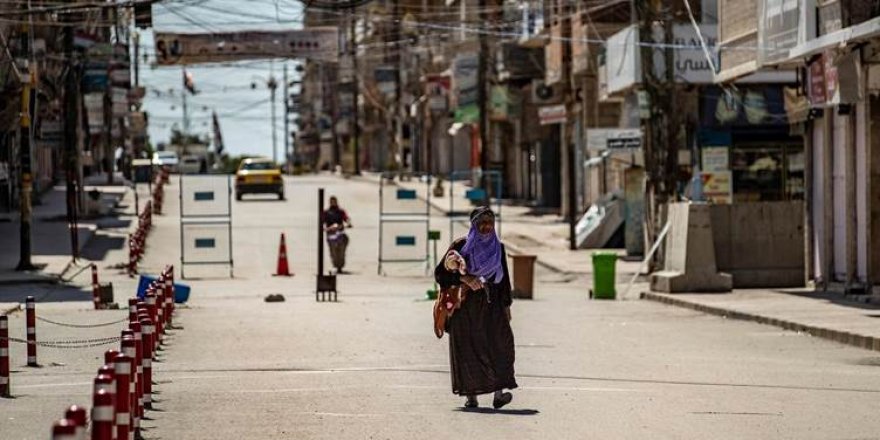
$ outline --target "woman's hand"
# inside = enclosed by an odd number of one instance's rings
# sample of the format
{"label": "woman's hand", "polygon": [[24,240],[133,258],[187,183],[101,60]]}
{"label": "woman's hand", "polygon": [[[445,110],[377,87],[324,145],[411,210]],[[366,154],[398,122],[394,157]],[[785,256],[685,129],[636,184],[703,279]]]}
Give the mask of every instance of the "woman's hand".
{"label": "woman's hand", "polygon": [[473,276],[469,275],[461,276],[461,281],[469,287],[473,291],[478,291],[483,289],[483,285],[479,279]]}
{"label": "woman's hand", "polygon": [[505,309],[505,313],[507,318],[509,322],[512,320],[511,310],[510,307],[506,307]]}

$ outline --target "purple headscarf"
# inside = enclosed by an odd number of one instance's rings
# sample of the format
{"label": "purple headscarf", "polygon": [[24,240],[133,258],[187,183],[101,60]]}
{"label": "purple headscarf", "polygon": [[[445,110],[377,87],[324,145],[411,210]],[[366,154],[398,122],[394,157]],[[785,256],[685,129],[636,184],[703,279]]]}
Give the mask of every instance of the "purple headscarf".
{"label": "purple headscarf", "polygon": [[494,230],[487,234],[481,234],[478,229],[478,223],[483,215],[490,215],[494,218],[494,214],[489,207],[481,207],[471,212],[471,226],[461,253],[467,263],[467,270],[470,275],[480,277],[490,282],[500,283],[504,276],[502,264],[502,245]]}

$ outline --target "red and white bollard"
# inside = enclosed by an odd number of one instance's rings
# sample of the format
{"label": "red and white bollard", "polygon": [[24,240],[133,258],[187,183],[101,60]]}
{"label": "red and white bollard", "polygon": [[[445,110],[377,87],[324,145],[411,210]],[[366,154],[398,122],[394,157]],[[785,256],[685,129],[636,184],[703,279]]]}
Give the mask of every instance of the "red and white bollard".
{"label": "red and white bollard", "polygon": [[97,393],[102,390],[107,392],[112,395],[112,405],[114,413],[112,420],[113,429],[112,430],[112,439],[117,440],[117,434],[115,426],[116,422],[116,412],[117,408],[116,397],[116,383],[115,358],[119,353],[114,350],[108,350],[105,354],[105,359],[110,358],[111,360],[103,366],[99,368],[98,373],[94,381],[93,393]]}
{"label": "red and white bollard", "polygon": [[153,410],[152,401],[152,367],[153,349],[154,327],[151,321],[145,315],[141,315],[140,323],[143,334],[142,348],[143,354],[143,369],[144,373],[143,380],[143,395],[144,409]]}
{"label": "red and white bollard", "polygon": [[136,388],[137,392],[137,415],[141,420],[144,415],[144,393],[145,389],[144,380],[144,356],[142,327],[139,321],[134,321],[129,323],[129,329],[134,333],[137,364],[137,384]]}
{"label": "red and white bollard", "polygon": [[117,440],[132,440],[131,411],[131,380],[133,368],[133,359],[125,354],[118,354],[114,360],[114,367],[116,386],[115,412],[116,416],[115,423],[117,435]]}
{"label": "red and white bollard", "polygon": [[157,333],[161,335],[164,331],[164,318],[165,296],[165,282],[164,280],[165,276],[163,273],[160,277],[155,290],[154,291],[155,295],[154,296],[153,306],[155,310],[154,315],[151,319],[157,327]]}
{"label": "red and white bollard", "polygon": [[0,397],[11,397],[10,369],[9,356],[8,321],[8,317],[5,315],[0,315]]}
{"label": "red and white bollard", "polygon": [[88,425],[88,421],[86,409],[75,405],[72,405],[65,413],[65,418],[68,420],[73,422],[75,426],[75,437],[79,440],[86,440],[86,436]]}
{"label": "red and white bollard", "polygon": [[133,235],[129,233],[129,241],[128,239],[129,247],[129,261],[127,271],[129,276],[134,276],[137,272],[137,252],[136,247],[137,247],[135,239]]}
{"label": "red and white bollard", "polygon": [[98,369],[97,373],[97,377],[102,376],[106,376],[111,378],[112,382],[107,385],[112,385],[108,389],[114,393],[115,393],[115,369],[114,364],[105,364]]}
{"label": "red and white bollard", "polygon": [[120,354],[120,352],[115,350],[110,349],[105,352],[104,357],[104,363],[105,365],[114,366],[114,364],[116,356]]}
{"label": "red and white bollard", "polygon": [[129,322],[135,321],[138,313],[138,308],[139,300],[136,298],[130,298],[128,304],[129,317],[128,315]]}
{"label": "red and white bollard", "polygon": [[[154,322],[158,322],[158,317],[157,296],[154,290],[148,291],[145,298],[147,306],[146,310],[149,314],[150,320]],[[154,346],[158,346],[162,339],[160,336],[154,345]]]}
{"label": "red and white bollard", "polygon": [[28,296],[26,299],[26,316],[27,338],[27,366],[32,367],[38,367],[37,356],[36,333],[36,319],[35,300],[33,296]]}
{"label": "red and white bollard", "polygon": [[165,320],[164,324],[166,328],[173,328],[172,323],[174,308],[174,266],[168,266],[168,276],[166,279],[166,299]]}
{"label": "red and white bollard", "polygon": [[136,436],[140,429],[140,419],[142,399],[140,394],[142,383],[142,368],[141,361],[138,357],[137,343],[131,330],[123,331],[122,348],[122,353],[132,359],[132,367],[130,379],[130,405],[131,427]]}
{"label": "red and white bollard", "polygon": [[95,309],[100,309],[100,287],[99,283],[97,265],[95,264],[91,264],[92,285],[93,295],[93,301]]}
{"label": "red and white bollard", "polygon": [[114,417],[115,413],[114,404],[114,395],[104,390],[95,393],[93,399],[91,440],[114,440]]}
{"label": "red and white bollard", "polygon": [[66,419],[56,421],[53,425],[51,440],[81,440],[76,435],[76,426],[74,421]]}

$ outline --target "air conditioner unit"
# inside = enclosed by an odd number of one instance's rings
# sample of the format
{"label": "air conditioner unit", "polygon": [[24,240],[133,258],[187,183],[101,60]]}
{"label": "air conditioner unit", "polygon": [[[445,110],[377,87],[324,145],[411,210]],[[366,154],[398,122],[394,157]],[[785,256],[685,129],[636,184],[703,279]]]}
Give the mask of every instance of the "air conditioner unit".
{"label": "air conditioner unit", "polygon": [[531,102],[534,104],[543,105],[561,103],[562,99],[560,87],[557,85],[546,85],[543,80],[532,80]]}

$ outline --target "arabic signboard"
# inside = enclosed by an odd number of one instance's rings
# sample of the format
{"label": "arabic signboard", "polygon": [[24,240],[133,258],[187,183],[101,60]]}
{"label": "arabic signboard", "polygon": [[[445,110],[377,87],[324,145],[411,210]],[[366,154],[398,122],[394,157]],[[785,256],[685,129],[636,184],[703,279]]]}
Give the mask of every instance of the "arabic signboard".
{"label": "arabic signboard", "polygon": [[587,148],[592,150],[601,151],[605,150],[624,151],[630,151],[640,149],[642,145],[642,130],[637,129],[589,129],[586,131],[587,143]]}
{"label": "arabic signboard", "polygon": [[605,61],[607,92],[611,94],[625,90],[641,82],[641,53],[637,45],[639,38],[638,26],[633,25],[615,34],[608,39]]}
{"label": "arabic signboard", "polygon": [[377,86],[381,93],[387,96],[392,96],[396,94],[397,79],[399,72],[397,68],[393,66],[380,66],[375,69],[374,76]]}
{"label": "arabic signboard", "polygon": [[248,31],[192,34],[157,32],[155,38],[156,61],[160,65],[187,65],[203,63],[226,62],[279,57],[288,58],[305,58],[324,61],[337,61],[339,53],[339,42],[338,27],[316,27],[302,30],[282,31]]}
{"label": "arabic signboard", "polygon": [[538,109],[539,120],[541,125],[561,124],[566,122],[567,118],[566,108],[564,104],[558,104],[560,105],[543,106]]}
{"label": "arabic signboard", "polygon": [[478,99],[478,81],[479,59],[478,53],[473,52],[460,54],[455,58],[453,71],[456,102],[456,106],[463,107],[477,103]]}
{"label": "arabic signboard", "polygon": [[491,87],[489,115],[491,121],[505,121],[509,119],[510,95],[507,86],[496,85]]}
{"label": "arabic signboard", "polygon": [[701,176],[703,188],[703,195],[706,200],[718,204],[730,204],[732,201],[732,180],[730,171],[716,171],[714,172],[703,172]]}
{"label": "arabic signboard", "polygon": [[810,105],[817,107],[858,102],[863,99],[860,86],[862,73],[862,68],[858,52],[836,56],[830,51],[826,51],[815,61],[809,65],[808,74],[809,93]]}
{"label": "arabic signboard", "polygon": [[83,96],[84,104],[86,109],[90,135],[91,134],[98,134],[103,132],[103,119],[104,97],[104,93],[97,92],[95,93],[88,93]]}
{"label": "arabic signboard", "polygon": [[797,46],[800,16],[800,0],[762,0],[761,5],[761,13],[759,17],[758,38],[758,59],[759,65],[773,64],[788,59],[789,50]]}
{"label": "arabic signboard", "polygon": [[728,147],[718,146],[710,146],[702,148],[702,170],[705,172],[729,171],[729,151]]}
{"label": "arabic signboard", "polygon": [[354,62],[353,57],[349,54],[345,54],[339,58],[339,83],[353,83],[355,78],[354,67]]}
{"label": "arabic signboard", "polygon": [[428,98],[428,108],[434,112],[446,112],[448,109],[448,102],[451,85],[451,79],[449,76],[441,75],[428,75],[426,82],[426,95]]}
{"label": "arabic signboard", "polygon": [[824,56],[823,54],[819,59],[810,64],[808,72],[809,78],[809,95],[811,105],[818,106],[824,105],[827,101],[826,88],[825,65]]}

